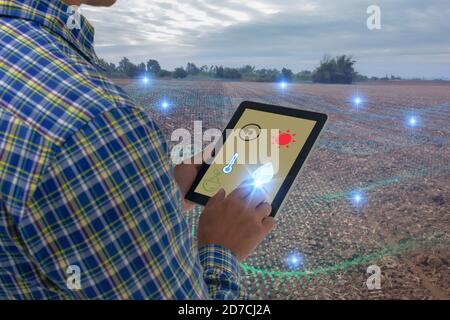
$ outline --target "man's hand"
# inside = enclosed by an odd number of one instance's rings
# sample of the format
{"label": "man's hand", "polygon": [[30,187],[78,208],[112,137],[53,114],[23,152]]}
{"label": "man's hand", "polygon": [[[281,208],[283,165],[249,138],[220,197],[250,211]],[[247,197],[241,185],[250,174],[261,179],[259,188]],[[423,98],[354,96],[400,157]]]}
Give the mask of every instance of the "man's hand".
{"label": "man's hand", "polygon": [[215,145],[212,144],[203,151],[197,154],[193,157],[174,167],[174,171],[175,179],[180,189],[183,199],[183,212],[186,212],[192,209],[196,205],[191,202],[186,200],[185,197],[192,185],[203,163],[203,160],[210,159],[211,157],[211,153]]}
{"label": "man's hand", "polygon": [[193,183],[198,173],[198,171],[201,165],[193,164],[183,164],[177,165],[174,169],[175,179],[179,186],[183,199],[183,212],[186,212],[192,209],[195,205],[195,204],[185,199],[186,195]]}
{"label": "man's hand", "polygon": [[200,218],[198,233],[198,241],[199,247],[209,244],[214,244],[221,245],[231,250],[237,257],[239,261],[243,261],[246,257],[250,255],[257,246],[272,229],[275,224],[275,220],[269,216],[272,209],[271,205],[264,203],[265,197],[261,191],[257,189],[247,187],[243,185],[226,197],[223,189],[210,199],[205,208]]}

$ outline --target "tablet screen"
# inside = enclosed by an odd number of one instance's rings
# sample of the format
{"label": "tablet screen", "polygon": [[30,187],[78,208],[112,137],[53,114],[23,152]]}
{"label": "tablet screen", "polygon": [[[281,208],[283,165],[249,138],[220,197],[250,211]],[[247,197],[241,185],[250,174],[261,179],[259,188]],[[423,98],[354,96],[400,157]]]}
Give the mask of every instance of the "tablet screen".
{"label": "tablet screen", "polygon": [[251,184],[256,188],[262,189],[266,195],[267,202],[272,203],[285,180],[304,147],[316,124],[314,120],[309,119],[246,108],[234,126],[227,131],[227,137],[220,149],[216,147],[216,156],[199,182],[194,192],[209,197],[216,194],[222,187],[228,194],[244,182]]}

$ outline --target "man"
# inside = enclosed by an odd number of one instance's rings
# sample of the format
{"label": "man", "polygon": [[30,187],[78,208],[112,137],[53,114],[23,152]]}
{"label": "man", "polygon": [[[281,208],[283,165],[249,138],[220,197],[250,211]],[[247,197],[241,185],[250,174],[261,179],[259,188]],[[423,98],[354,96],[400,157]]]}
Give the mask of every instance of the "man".
{"label": "man", "polygon": [[250,254],[274,225],[274,220],[268,217],[272,207],[265,203],[262,195],[248,195],[246,188],[239,188],[228,196],[222,190],[209,201],[201,216],[198,229],[198,247],[194,243],[182,212],[183,199],[197,172],[197,166],[184,164],[172,170],[166,144],[158,127],[124,92],[105,77],[93,48],[94,29],[82,16],[79,29],[67,27],[71,12],[69,5],[113,5],[113,0],[62,1],[58,0],[0,0],[0,298],[7,299],[234,299],[245,296],[240,281],[238,262]]}

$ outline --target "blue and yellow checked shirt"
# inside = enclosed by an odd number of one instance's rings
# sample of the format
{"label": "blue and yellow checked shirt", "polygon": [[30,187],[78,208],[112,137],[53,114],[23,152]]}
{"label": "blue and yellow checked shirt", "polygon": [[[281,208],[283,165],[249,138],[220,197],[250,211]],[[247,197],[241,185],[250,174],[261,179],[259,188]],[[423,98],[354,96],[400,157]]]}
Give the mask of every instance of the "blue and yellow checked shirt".
{"label": "blue and yellow checked shirt", "polygon": [[201,299],[205,298],[226,299],[241,298],[244,294],[240,285],[238,264],[232,253],[223,247],[212,245],[196,249],[186,221],[182,214],[180,193],[174,179],[168,156],[168,148],[158,127],[127,95],[104,76],[93,48],[93,29],[85,19],[81,18],[81,29],[68,29],[69,7],[58,0],[0,0],[0,299]]}

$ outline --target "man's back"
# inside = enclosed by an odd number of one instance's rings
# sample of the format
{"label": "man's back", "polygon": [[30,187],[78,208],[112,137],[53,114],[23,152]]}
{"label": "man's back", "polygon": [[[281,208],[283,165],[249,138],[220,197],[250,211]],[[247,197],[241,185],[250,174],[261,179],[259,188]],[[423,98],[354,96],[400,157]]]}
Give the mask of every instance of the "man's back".
{"label": "man's back", "polygon": [[[243,295],[238,283],[239,270],[235,259],[227,249],[212,245],[202,248],[198,256],[181,211],[180,194],[172,175],[167,147],[157,126],[117,87],[104,77],[93,49],[93,28],[82,18],[81,30],[69,30],[65,25],[68,18],[68,6],[58,1],[44,0],[0,0],[0,298],[22,299],[27,298],[47,299],[56,298],[160,298],[234,298]],[[81,288],[72,288],[68,283],[71,271],[80,272]]]}

